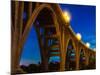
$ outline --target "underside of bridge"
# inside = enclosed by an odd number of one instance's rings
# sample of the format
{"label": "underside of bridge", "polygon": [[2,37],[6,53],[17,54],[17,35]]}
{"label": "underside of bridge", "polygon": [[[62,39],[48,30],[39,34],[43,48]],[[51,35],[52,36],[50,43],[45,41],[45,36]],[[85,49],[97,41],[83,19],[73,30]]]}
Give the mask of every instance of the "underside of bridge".
{"label": "underside of bridge", "polygon": [[[77,39],[70,26],[70,23],[66,22],[65,21],[63,17],[62,11],[59,5],[58,4],[42,3],[29,2],[19,1],[12,1],[11,4],[11,24],[12,22],[11,29],[12,35],[11,56],[11,72],[12,74],[21,73],[29,73],[22,69],[21,70],[19,63],[21,58],[22,50],[24,44],[29,32],[31,28],[32,27],[34,26],[39,42],[40,51],[41,55],[41,70],[40,72],[60,71],[78,70],[83,69],[89,69],[87,68],[88,66],[90,70],[91,69],[95,67],[95,62],[90,59],[95,59],[95,52],[92,50],[86,47],[81,41],[77,40]],[[50,58],[56,56],[60,58],[60,60],[59,62],[55,64],[49,63]],[[27,14],[28,15],[24,20],[23,15]],[[90,68],[92,67],[89,66],[94,65],[94,67]],[[52,66],[54,67],[51,67]]]}

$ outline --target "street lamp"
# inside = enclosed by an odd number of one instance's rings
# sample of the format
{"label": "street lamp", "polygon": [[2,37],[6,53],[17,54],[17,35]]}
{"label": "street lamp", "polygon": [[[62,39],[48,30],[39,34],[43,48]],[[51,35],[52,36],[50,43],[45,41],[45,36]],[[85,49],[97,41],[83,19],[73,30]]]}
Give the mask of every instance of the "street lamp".
{"label": "street lamp", "polygon": [[80,40],[81,40],[82,37],[80,33],[77,33],[76,36],[77,39]]}
{"label": "street lamp", "polygon": [[86,45],[86,47],[90,48],[88,47],[90,47],[90,43],[87,42]]}
{"label": "street lamp", "polygon": [[66,11],[64,11],[63,14],[64,19],[68,22],[70,22],[71,18],[70,13]]}

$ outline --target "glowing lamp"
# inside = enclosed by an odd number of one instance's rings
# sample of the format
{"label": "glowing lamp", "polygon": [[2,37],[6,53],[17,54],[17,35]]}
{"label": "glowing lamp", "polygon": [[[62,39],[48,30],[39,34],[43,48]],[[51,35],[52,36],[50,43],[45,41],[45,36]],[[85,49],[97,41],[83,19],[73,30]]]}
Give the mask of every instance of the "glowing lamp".
{"label": "glowing lamp", "polygon": [[78,40],[81,40],[81,36],[82,37],[80,33],[77,33],[76,36]]}
{"label": "glowing lamp", "polygon": [[71,18],[70,14],[68,13],[70,12],[64,11],[63,14],[64,19],[68,22],[70,22]]}
{"label": "glowing lamp", "polygon": [[88,47],[90,47],[90,43],[87,42],[86,45],[86,47],[90,48]]}

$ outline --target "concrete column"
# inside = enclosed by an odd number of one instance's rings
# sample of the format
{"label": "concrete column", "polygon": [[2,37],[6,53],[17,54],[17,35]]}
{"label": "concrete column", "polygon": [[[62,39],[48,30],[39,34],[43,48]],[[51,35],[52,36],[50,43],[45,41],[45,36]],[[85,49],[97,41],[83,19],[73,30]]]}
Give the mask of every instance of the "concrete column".
{"label": "concrete column", "polygon": [[14,23],[15,27],[14,33],[13,36],[14,34],[13,39],[13,44],[14,42],[12,49],[12,57],[11,55],[12,61],[12,73],[16,73],[17,69],[18,71],[20,67],[19,66],[20,59],[21,55],[20,56],[22,49],[22,47],[21,49],[19,44],[21,43],[20,40],[22,33],[22,28],[23,22],[22,18],[24,7],[24,2],[20,2],[20,3],[17,1],[15,1],[15,25]]}
{"label": "concrete column", "polygon": [[41,48],[44,48],[40,50],[42,50],[41,53],[41,57],[42,61],[41,59],[41,65],[42,69],[44,72],[48,71],[48,58],[46,50],[45,51],[44,47]]}
{"label": "concrete column", "polygon": [[30,2],[29,5],[28,13],[29,19],[31,17],[32,13],[32,2]]}
{"label": "concrete column", "polygon": [[65,37],[64,28],[62,28],[61,37],[60,35],[61,39],[61,44],[60,42],[61,48],[61,60],[60,67],[60,71],[64,71],[65,69],[65,51],[64,53],[65,47]]}
{"label": "concrete column", "polygon": [[[45,51],[43,52],[45,52],[44,57],[44,67],[45,71],[48,71],[48,63],[49,59],[48,50],[50,50],[46,47]],[[47,44],[46,43],[46,45],[47,45]]]}
{"label": "concrete column", "polygon": [[79,59],[77,55],[76,58],[76,70],[79,70]]}
{"label": "concrete column", "polygon": [[48,59],[47,55],[44,61],[44,71],[46,71],[47,73],[48,69],[48,61],[47,57]]}
{"label": "concrete column", "polygon": [[85,63],[87,67],[89,63],[89,57],[88,50],[85,54],[86,54],[85,57],[86,55],[86,60]]}
{"label": "concrete column", "polygon": [[19,14],[20,12],[19,17],[19,22],[20,34],[20,39],[22,35],[23,25],[23,18],[24,6],[24,2],[22,1],[20,5]]}
{"label": "concrete column", "polygon": [[87,56],[86,58],[86,66],[88,66],[89,62],[89,58]]}
{"label": "concrete column", "polygon": [[79,70],[79,49],[80,49],[77,42],[76,44],[75,42],[76,46],[76,70]]}
{"label": "concrete column", "polygon": [[18,14],[19,12],[18,19],[18,40],[17,53],[16,52],[17,56],[16,54],[17,60],[17,71],[19,71],[23,73],[24,71],[23,72],[20,68],[20,64],[19,66],[20,62],[22,51],[23,44],[21,44],[22,31],[23,25],[23,18],[24,6],[24,2],[19,2],[19,10]]}
{"label": "concrete column", "polygon": [[[65,69],[65,71],[67,67],[68,68],[70,66],[68,64],[66,65],[67,61],[66,56],[67,49],[69,41],[69,35],[65,35],[65,45],[64,50],[65,56],[64,55],[65,59],[64,57],[65,61],[64,65],[65,63],[64,67],[66,67]],[[66,32],[65,34],[67,34]]]}
{"label": "concrete column", "polygon": [[15,29],[13,33],[13,41],[12,39],[13,43],[11,53],[11,73],[15,73],[18,65],[16,64],[18,63],[17,60],[17,56],[16,55],[17,51],[18,37],[17,29],[18,17],[18,8],[19,4],[16,0],[15,5],[15,24],[14,22]]}
{"label": "concrete column", "polygon": [[[20,64],[21,54],[22,53],[22,47],[23,47],[23,44],[21,44],[21,40],[20,40],[22,36],[22,29],[23,29],[23,12],[24,12],[24,2],[19,2],[19,12],[18,13],[20,14],[18,15],[18,35],[19,35],[19,38],[18,38],[17,56],[16,57],[17,57],[17,65],[19,66],[17,68],[19,69],[21,67],[19,65]],[[20,46],[20,45],[22,45]],[[21,47],[22,46],[22,47]]]}

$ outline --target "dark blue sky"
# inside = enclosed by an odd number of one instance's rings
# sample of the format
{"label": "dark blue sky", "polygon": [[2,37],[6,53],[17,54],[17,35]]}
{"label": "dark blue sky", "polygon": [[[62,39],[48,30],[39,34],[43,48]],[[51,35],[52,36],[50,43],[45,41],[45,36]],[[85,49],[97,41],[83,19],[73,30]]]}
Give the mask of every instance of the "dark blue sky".
{"label": "dark blue sky", "polygon": [[[90,43],[90,47],[93,48],[97,47],[96,46],[96,15],[95,17],[96,13],[96,7],[94,6],[78,5],[72,5],[64,4],[60,4],[60,6],[63,11],[67,11],[70,12],[71,16],[71,19],[70,24],[72,28],[75,33],[81,33],[83,42],[86,42],[84,43],[88,42]],[[35,31],[34,27],[32,28],[31,29],[28,36],[23,48],[22,57],[21,55],[21,60],[20,64],[24,64],[27,65],[31,63],[36,63],[40,61],[41,61],[40,53],[39,49],[40,50],[38,43],[37,35]],[[55,59],[59,60],[59,57],[54,57],[56,58],[51,58],[51,61],[54,61]],[[27,17],[27,14],[23,13],[25,14],[24,17],[24,19],[26,15]]]}

